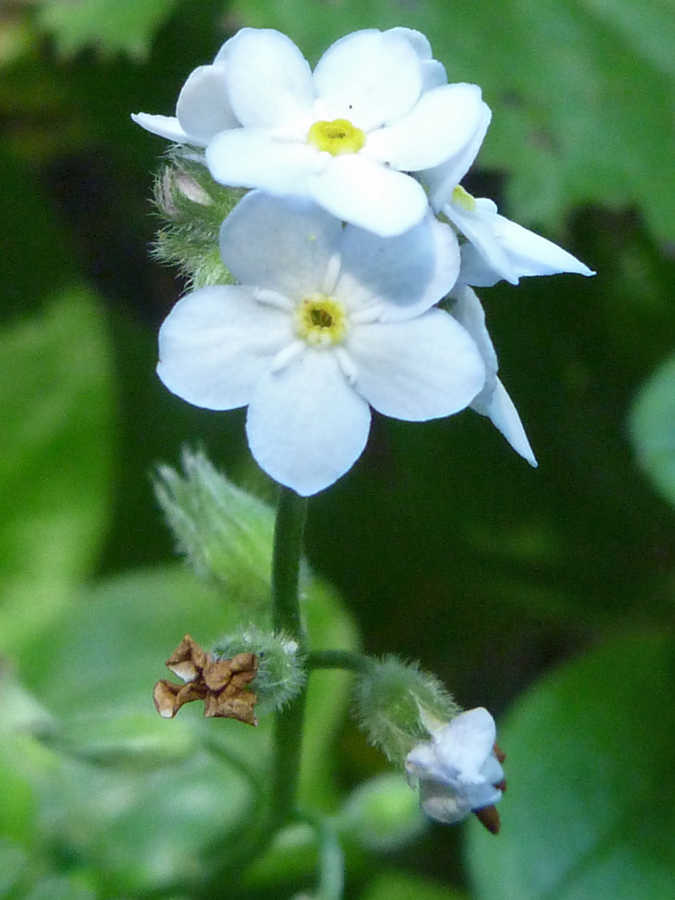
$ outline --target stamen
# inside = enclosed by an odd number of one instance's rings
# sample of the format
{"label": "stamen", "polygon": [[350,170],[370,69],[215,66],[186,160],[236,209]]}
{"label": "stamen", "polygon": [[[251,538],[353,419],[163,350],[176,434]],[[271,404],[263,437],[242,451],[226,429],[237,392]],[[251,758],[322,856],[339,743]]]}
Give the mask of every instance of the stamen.
{"label": "stamen", "polygon": [[452,202],[462,207],[469,212],[474,212],[476,208],[476,203],[474,197],[465,190],[461,185],[457,185],[454,190],[452,196]]}
{"label": "stamen", "polygon": [[340,253],[337,251],[332,254],[328,264],[322,287],[322,292],[327,295],[332,295],[341,270],[342,258]]}
{"label": "stamen", "polygon": [[295,340],[278,352],[272,361],[271,370],[274,373],[281,371],[302,354],[305,348],[305,344],[299,340]]}
{"label": "stamen", "polygon": [[284,311],[292,311],[294,307],[293,302],[285,296],[275,291],[262,288],[256,288],[253,292],[254,299],[264,305],[280,309]]}
{"label": "stamen", "polygon": [[334,352],[341,370],[350,384],[354,384],[358,376],[358,367],[343,346],[334,348]]}
{"label": "stamen", "polygon": [[309,130],[307,138],[309,144],[313,146],[318,150],[327,152],[333,156],[357,153],[363,148],[366,142],[366,136],[363,130],[353,125],[348,119],[335,119],[331,121],[322,120],[316,121]]}
{"label": "stamen", "polygon": [[384,310],[382,304],[376,304],[376,305],[357,311],[351,314],[350,317],[351,322],[358,325],[369,324],[380,319]]}

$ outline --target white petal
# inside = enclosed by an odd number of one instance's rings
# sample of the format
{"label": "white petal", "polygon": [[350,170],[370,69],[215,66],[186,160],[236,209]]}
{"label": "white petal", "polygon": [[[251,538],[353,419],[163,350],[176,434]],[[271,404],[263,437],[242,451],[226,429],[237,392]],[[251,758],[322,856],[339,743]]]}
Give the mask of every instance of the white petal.
{"label": "white petal", "polygon": [[367,307],[375,302],[385,305],[379,321],[392,321],[417,315],[433,306],[452,288],[458,275],[460,258],[458,242],[452,229],[428,214],[420,224],[397,237],[383,238],[353,226],[346,226],[342,243],[343,266],[335,291],[336,296],[341,299],[353,310]]}
{"label": "white petal", "polygon": [[335,216],[383,237],[400,235],[420,222],[428,209],[427,197],[421,185],[410,177],[382,166],[361,154],[348,154],[331,158],[323,171],[309,177],[309,188],[316,201]]}
{"label": "white petal", "polygon": [[465,285],[461,285],[454,289],[451,296],[456,300],[451,310],[451,314],[468,332],[476,344],[484,362],[486,370],[486,380],[484,388],[478,396],[482,398],[490,398],[494,391],[497,379],[498,363],[494,347],[485,323],[485,314],[479,299],[473,290]]}
{"label": "white petal", "polygon": [[411,112],[394,124],[370,134],[367,141],[366,152],[402,171],[417,171],[437,166],[450,158],[464,158],[469,148],[473,151],[477,132],[481,129],[484,116],[484,107],[479,86],[468,84],[451,84],[438,87],[424,93]]}
{"label": "white petal", "polygon": [[516,452],[534,467],[538,465],[520,418],[514,404],[500,380],[496,379],[495,388],[488,402],[479,398],[471,404],[472,408],[491,419],[496,428],[500,431]]}
{"label": "white petal", "polygon": [[485,136],[491,120],[491,111],[484,101],[481,105],[480,118],[474,134],[458,152],[440,165],[419,173],[420,180],[427,186],[430,202],[435,211],[439,211],[445,203],[449,202],[455,188],[466,174],[477,156]]}
{"label": "white petal", "polygon": [[444,766],[448,781],[458,780],[466,784],[481,784],[485,782],[481,770],[487,759],[492,754],[496,736],[496,726],[493,718],[487,710],[481,707],[461,713],[433,736],[437,760]]}
{"label": "white petal", "polygon": [[295,44],[285,35],[275,30],[247,28],[240,30],[228,47],[226,57],[230,100],[236,116],[244,127],[272,127],[279,124],[290,124],[308,115],[314,100],[314,90],[310,67]]}
{"label": "white petal", "polygon": [[348,471],[361,454],[366,444],[370,425],[370,411],[367,404],[347,382],[333,353],[308,348],[301,357],[279,371],[266,375],[259,384],[248,409],[247,432],[251,452],[261,467],[275,480],[304,496],[312,495],[326,488]]}
{"label": "white petal", "polygon": [[377,411],[392,417],[410,421],[421,421],[453,414],[466,407],[482,389],[485,379],[485,369],[477,347],[464,328],[445,312],[434,308],[418,317],[404,322],[378,323],[356,327],[349,334],[345,346],[357,369],[355,387]]}
{"label": "white petal", "polygon": [[256,383],[269,368],[274,355],[293,339],[289,315],[263,306],[255,302],[248,288],[228,286],[210,286],[189,294],[177,303],[160,329],[158,375],[169,390],[193,405],[216,410],[234,409],[249,402]]}
{"label": "white petal", "polygon": [[220,242],[221,255],[226,266],[239,282],[273,290],[296,301],[308,294],[321,290],[330,259],[336,251],[342,236],[341,222],[314,204],[275,197],[260,191],[253,191],[244,197],[226,219],[221,229]]}
{"label": "white petal", "polygon": [[307,178],[317,162],[318,150],[304,143],[277,141],[269,130],[263,129],[245,128],[221,132],[210,141],[206,153],[206,162],[213,178],[220,183],[235,187],[259,188],[275,194],[307,196]]}
{"label": "white petal", "polygon": [[[488,269],[494,271],[497,275],[513,284],[518,284],[518,276],[512,264],[510,255],[497,235],[494,228],[496,214],[483,211],[479,208],[474,211],[467,210],[458,203],[450,203],[443,207],[444,214],[466,237],[487,264]],[[471,271],[468,267],[472,259],[471,249],[462,252],[466,257],[462,274],[462,280],[471,279]],[[481,278],[477,286],[486,286]]]}
{"label": "white petal", "polygon": [[421,781],[419,786],[421,807],[425,814],[431,818],[444,824],[455,824],[466,818],[472,810],[466,803],[466,798],[460,797],[449,786],[432,781]]}
{"label": "white petal", "polygon": [[176,113],[181,126],[191,139],[204,145],[218,132],[239,126],[238,122],[232,111],[228,97],[226,71],[223,65],[200,66],[191,73],[181,91],[177,102]]}
{"label": "white petal", "polygon": [[595,274],[592,270],[571,254],[553,242],[496,213],[491,225],[494,235],[508,256],[512,268],[518,277],[554,274],[563,272],[580,274],[588,276]]}
{"label": "white petal", "polygon": [[177,143],[181,143],[190,142],[188,136],[180,125],[176,117],[139,113],[130,115],[133,121],[149,132],[168,139]]}
{"label": "white petal", "polygon": [[324,54],[315,69],[314,78],[318,96],[326,118],[345,118],[367,131],[396,120],[408,112],[419,97],[423,83],[422,66],[415,49],[407,38],[391,31],[383,33],[375,30],[363,30],[346,36],[334,43]]}
{"label": "white petal", "polygon": [[502,275],[489,266],[485,258],[481,255],[473,244],[467,242],[461,245],[461,260],[460,273],[458,283],[466,284],[477,287],[490,287],[502,280]]}

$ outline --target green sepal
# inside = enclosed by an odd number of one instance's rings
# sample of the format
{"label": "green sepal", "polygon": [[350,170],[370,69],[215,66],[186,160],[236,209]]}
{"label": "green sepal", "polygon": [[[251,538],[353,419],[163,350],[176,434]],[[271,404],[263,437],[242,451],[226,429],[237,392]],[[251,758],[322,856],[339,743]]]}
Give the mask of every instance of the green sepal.
{"label": "green sepal", "polygon": [[178,266],[182,274],[187,280],[189,289],[194,290],[209,285],[235,283],[233,278],[222,262],[219,250],[219,234],[222,223],[244,194],[243,190],[224,187],[213,180],[201,157],[192,149],[189,156],[183,146],[176,145],[168,153],[169,161],[157,175],[154,186],[154,203],[162,222],[152,254],[161,262]]}
{"label": "green sepal", "polygon": [[297,642],[282,633],[267,632],[253,625],[238,629],[219,640],[211,654],[218,659],[230,659],[238,653],[247,652],[255,653],[259,659],[259,665],[255,680],[251,684],[251,688],[258,697],[256,713],[260,716],[279,710],[298,695],[306,683],[307,677]]}
{"label": "green sepal", "polygon": [[356,712],[360,725],[367,734],[371,743],[378,747],[393,764],[402,766],[407,755],[420,740],[428,740],[430,727],[446,723],[460,712],[460,708],[437,677],[421,669],[417,663],[405,663],[392,655],[376,661],[368,673],[358,675],[355,687],[355,702]]}

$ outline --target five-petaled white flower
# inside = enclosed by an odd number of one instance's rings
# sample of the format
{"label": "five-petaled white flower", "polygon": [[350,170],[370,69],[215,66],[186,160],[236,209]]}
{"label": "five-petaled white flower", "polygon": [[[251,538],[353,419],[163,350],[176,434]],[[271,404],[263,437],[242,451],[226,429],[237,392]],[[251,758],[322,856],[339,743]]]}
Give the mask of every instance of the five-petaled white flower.
{"label": "five-petaled white flower", "polygon": [[[480,707],[462,713],[443,726],[432,730],[430,741],[417,744],[406,758],[406,770],[411,781],[418,785],[422,809],[431,817],[443,823],[457,823],[473,812],[479,813],[492,807],[500,800],[505,786],[504,775],[499,756],[503,762],[504,756],[495,748],[496,728],[493,716],[485,709]],[[499,831],[499,819],[495,809],[490,814],[478,816],[491,831]]]}
{"label": "five-petaled white flower", "polygon": [[381,236],[397,236],[419,223],[428,211],[428,198],[421,184],[408,173],[459,160],[463,162],[489,114],[478,85],[444,83],[443,67],[432,59],[427,40],[417,32],[399,28],[387,31],[367,30],[352,33],[333,44],[321,58],[314,72],[290,38],[274,30],[244,28],[226,44],[227,91],[230,107],[241,127],[224,129],[206,143],[206,162],[215,180],[228,186],[258,188],[277,195],[309,197],[335,216]]}
{"label": "five-petaled white flower", "polygon": [[247,436],[254,458],[275,480],[307,496],[332,484],[352,466],[367,444],[372,407],[385,415],[414,422],[454,414],[472,402],[485,385],[485,363],[474,340],[456,318],[434,306],[456,282],[460,254],[452,230],[430,216],[400,237],[385,239],[341,222],[311,202],[278,198],[253,190],[232,211],[221,229],[221,256],[240,285],[205,287],[186,296],[175,306],[160,330],[159,376],[172,392],[196,405],[220,411],[248,405]]}

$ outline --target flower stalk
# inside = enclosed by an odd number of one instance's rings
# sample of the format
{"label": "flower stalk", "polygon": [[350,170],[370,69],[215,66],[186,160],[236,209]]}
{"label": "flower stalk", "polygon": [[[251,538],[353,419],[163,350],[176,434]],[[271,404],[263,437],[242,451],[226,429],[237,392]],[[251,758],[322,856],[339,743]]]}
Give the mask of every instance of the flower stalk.
{"label": "flower stalk", "polygon": [[[306,498],[301,497],[289,488],[281,487],[278,502],[275,526],[272,566],[272,605],[273,625],[275,632],[284,632],[296,640],[301,650],[304,644],[304,631],[301,619],[299,600],[299,576],[307,503]],[[272,821],[279,827],[293,814],[295,808],[301,756],[304,712],[306,692],[304,687],[298,697],[286,707],[275,714],[272,797]]]}

